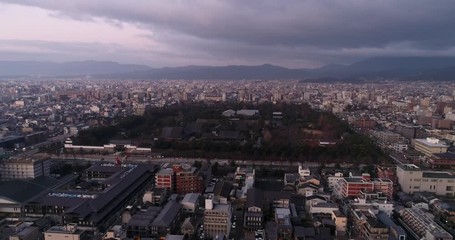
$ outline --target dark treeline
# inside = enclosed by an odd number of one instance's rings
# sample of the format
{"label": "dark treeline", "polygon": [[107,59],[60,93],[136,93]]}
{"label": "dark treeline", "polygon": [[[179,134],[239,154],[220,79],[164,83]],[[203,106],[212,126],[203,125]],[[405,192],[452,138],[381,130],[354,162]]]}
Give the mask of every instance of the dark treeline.
{"label": "dark treeline", "polygon": [[[368,136],[353,132],[347,123],[342,121],[331,113],[314,110],[307,104],[300,105],[281,103],[277,104],[267,103],[252,105],[241,103],[219,103],[213,104],[195,103],[177,105],[164,108],[156,108],[146,111],[143,116],[132,116],[116,120],[116,124],[112,126],[104,126],[82,131],[74,140],[75,144],[100,145],[107,143],[112,139],[128,139],[141,146],[152,147],[153,151],[161,152],[167,156],[187,157],[268,160],[285,161],[361,162],[366,163],[383,162],[387,158]],[[257,109],[261,113],[257,116],[237,116],[233,119],[221,115],[228,109],[238,110],[243,109]],[[171,140],[162,138],[161,134],[164,127],[175,127],[184,129],[180,138]],[[222,131],[238,132],[240,137],[236,139],[224,139],[215,136]],[[195,123],[199,128],[198,132],[186,133],[185,128]],[[281,112],[282,118],[274,118],[273,112]],[[330,144],[321,145],[322,141]]]}

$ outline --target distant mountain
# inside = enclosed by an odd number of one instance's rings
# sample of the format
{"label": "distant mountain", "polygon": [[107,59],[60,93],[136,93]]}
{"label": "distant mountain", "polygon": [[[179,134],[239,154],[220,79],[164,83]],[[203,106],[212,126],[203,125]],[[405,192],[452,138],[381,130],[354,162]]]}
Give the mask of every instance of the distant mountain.
{"label": "distant mountain", "polygon": [[308,81],[317,81],[321,82],[336,81],[359,81],[359,79],[366,79],[389,78],[405,80],[455,80],[455,57],[378,57],[368,59],[354,63],[350,65],[329,65],[314,69],[292,69],[266,64],[258,66],[227,66],[221,67],[199,66],[193,66],[170,68],[153,69],[146,71],[134,72],[110,75],[110,77],[123,78],[166,79],[274,79],[300,79]]}
{"label": "distant mountain", "polygon": [[153,69],[146,71],[125,73],[121,74],[114,74],[109,77],[126,78],[165,79],[230,79],[234,80],[249,79],[278,79],[301,78],[303,77],[303,70],[297,69],[291,69],[267,64],[256,66],[224,66],[220,67],[206,66],[192,66],[168,68]]}
{"label": "distant mountain", "polygon": [[390,78],[400,80],[429,80],[448,81],[455,80],[455,57],[377,57],[359,61],[347,66],[338,65],[331,67],[324,67],[317,69],[308,70],[306,73],[306,78],[311,78],[314,80],[332,78],[340,80],[346,80],[350,81],[358,79]]}
{"label": "distant mountain", "polygon": [[359,79],[377,79],[388,78],[406,80],[429,80],[448,81],[455,80],[455,57],[378,57],[359,61],[349,65],[329,65],[314,69],[293,69],[267,64],[256,66],[235,65],[218,67],[212,66],[197,66],[154,68],[143,65],[121,64],[113,62],[103,62],[93,61],[58,63],[44,62],[18,62],[0,61],[0,76],[11,75],[90,75],[100,78],[106,78],[155,79],[212,79],[216,80],[231,79],[299,79],[307,81],[318,81],[322,82],[333,81],[359,81]]}
{"label": "distant mountain", "polygon": [[21,61],[0,61],[0,76],[34,75],[47,75],[51,76],[62,75],[77,75],[108,74],[141,71],[146,71],[152,68],[144,65],[124,64],[120,64],[115,62],[105,61],[92,61],[70,62],[61,63],[49,62]]}

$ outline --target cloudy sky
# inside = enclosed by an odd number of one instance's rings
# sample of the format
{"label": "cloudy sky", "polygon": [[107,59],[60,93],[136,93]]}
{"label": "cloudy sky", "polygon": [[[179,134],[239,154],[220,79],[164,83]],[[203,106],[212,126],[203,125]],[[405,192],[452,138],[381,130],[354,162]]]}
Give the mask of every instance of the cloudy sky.
{"label": "cloudy sky", "polygon": [[321,66],[327,64],[346,64],[358,60],[376,56],[455,56],[455,3],[451,0],[430,1],[426,0],[282,0],[137,0],[133,1],[117,0],[0,0],[0,60],[19,60],[52,61],[107,60],[125,63],[139,63],[154,67],[196,65],[260,64],[267,63],[296,68]]}

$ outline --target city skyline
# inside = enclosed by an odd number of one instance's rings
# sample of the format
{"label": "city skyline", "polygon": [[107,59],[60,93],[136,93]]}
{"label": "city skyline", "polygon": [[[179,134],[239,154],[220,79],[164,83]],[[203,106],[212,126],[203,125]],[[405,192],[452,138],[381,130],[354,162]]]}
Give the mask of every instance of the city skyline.
{"label": "city skyline", "polygon": [[455,19],[451,13],[455,7],[448,0],[434,4],[423,1],[378,2],[360,1],[337,2],[333,1],[287,1],[283,2],[265,1],[239,2],[193,1],[189,3],[177,1],[138,2],[129,4],[118,1],[102,1],[97,3],[64,1],[22,1],[18,3],[11,1],[1,1],[0,8],[2,15],[0,23],[0,60],[28,60],[62,62],[92,60],[110,60],[123,63],[143,64],[154,67],[197,65],[256,65],[266,63],[293,68],[311,68],[331,64],[346,64],[376,56],[455,56],[454,33],[450,28]]}

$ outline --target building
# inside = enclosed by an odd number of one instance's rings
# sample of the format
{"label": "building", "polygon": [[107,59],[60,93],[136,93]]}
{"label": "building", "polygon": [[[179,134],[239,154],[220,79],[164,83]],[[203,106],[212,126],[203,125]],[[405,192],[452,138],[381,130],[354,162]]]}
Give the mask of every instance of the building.
{"label": "building", "polygon": [[311,172],[309,168],[302,167],[304,166],[300,163],[299,162],[298,172],[301,178],[303,178],[307,177],[311,175]]}
{"label": "building", "polygon": [[263,229],[264,227],[264,214],[265,210],[264,208],[265,204],[263,200],[264,194],[262,190],[255,188],[248,189],[246,203],[246,208],[244,216],[244,229],[254,230]]}
{"label": "building", "polygon": [[389,131],[379,131],[375,134],[381,144],[385,146],[390,145],[394,143],[404,142],[405,138],[402,136],[400,134]]}
{"label": "building", "polygon": [[200,173],[201,168],[197,168],[188,164],[179,164],[173,166],[173,171],[175,175],[175,192],[179,194],[194,193],[202,193],[205,183],[204,179],[204,175]]}
{"label": "building", "polygon": [[41,176],[50,176],[50,160],[46,158],[42,159],[30,158],[13,158],[0,161],[0,180],[5,181],[3,180],[22,179],[30,179],[35,178]]}
{"label": "building", "polygon": [[174,191],[175,184],[174,181],[174,173],[172,169],[168,169],[166,168],[161,170],[155,174],[155,186],[158,188],[166,188],[172,192]]}
{"label": "building", "polygon": [[276,208],[275,211],[275,222],[277,227],[278,239],[289,239],[292,237],[293,229],[291,221],[291,213],[289,208]]}
{"label": "building", "polygon": [[[103,181],[99,181],[99,187],[90,187],[86,189],[70,188],[65,190],[61,189],[54,190],[50,189],[39,196],[28,200],[24,205],[24,214],[28,217],[34,217],[51,216],[61,224],[77,224],[79,228],[89,230],[95,230],[104,231],[116,221],[118,220],[118,214],[127,206],[133,203],[135,199],[142,195],[145,191],[153,182],[156,166],[148,164],[128,164],[118,165],[110,163],[101,163],[93,168],[103,167],[110,167],[116,169],[116,172]],[[67,188],[73,184],[66,184]]]}
{"label": "building", "polygon": [[448,146],[440,142],[439,139],[431,138],[428,138],[424,139],[415,139],[411,142],[413,142],[413,146],[416,150],[421,152],[427,156],[430,156],[436,153],[443,153],[447,152]]}
{"label": "building", "polygon": [[180,230],[180,225],[182,221],[182,206],[180,203],[173,201],[169,201],[160,212],[154,220],[150,226],[151,233],[152,237],[165,237],[168,233],[177,234]]}
{"label": "building", "polygon": [[168,197],[169,194],[169,190],[166,188],[154,188],[149,191],[144,192],[143,201],[145,203],[149,202],[153,205],[159,206],[163,205],[166,201]]}
{"label": "building", "polygon": [[331,216],[333,212],[339,210],[339,206],[335,203],[332,203],[323,202],[319,203],[315,203],[311,205],[310,204],[309,212],[310,214],[317,215],[326,215]]}
{"label": "building", "polygon": [[[30,226],[31,224],[32,223],[17,222],[19,223],[15,224],[10,228],[14,231],[14,234],[9,236],[8,240],[31,240],[42,239],[42,233],[39,228],[34,226]],[[0,234],[4,236],[5,231],[3,231],[3,234]]]}
{"label": "building", "polygon": [[387,179],[391,180],[395,186],[398,182],[396,174],[396,165],[378,165],[376,168],[376,170],[378,178]]}
{"label": "building", "polygon": [[186,235],[190,237],[191,239],[197,232],[197,230],[196,225],[197,225],[194,221],[193,222],[191,217],[186,217],[181,226],[180,231],[183,235]]}
{"label": "building", "polygon": [[204,222],[204,230],[206,238],[212,238],[218,235],[223,235],[227,237],[229,236],[231,227],[232,210],[230,204],[214,204],[212,199],[206,199],[205,203]]}
{"label": "building", "polygon": [[426,213],[425,213],[423,209],[415,208],[406,208],[400,211],[400,216],[402,221],[407,227],[413,231],[413,232],[418,238],[430,240],[453,240],[453,236],[446,231],[441,227]]}
{"label": "building", "polygon": [[393,143],[392,145],[392,149],[398,152],[403,152],[408,150],[409,149],[409,145],[405,143],[396,142],[398,143]]}
{"label": "building", "polygon": [[126,237],[126,233],[123,230],[122,226],[120,225],[115,225],[107,231],[103,237],[103,240],[122,240]]}
{"label": "building", "polygon": [[373,185],[370,181],[362,179],[363,178],[343,177],[345,178],[340,179],[337,184],[334,188],[334,194],[339,197],[344,198],[351,197],[355,197],[359,196],[360,192],[363,191],[373,191]]}
{"label": "building", "polygon": [[201,194],[197,193],[186,193],[181,203],[183,207],[183,212],[186,213],[195,213],[198,208]]}
{"label": "building", "polygon": [[352,209],[351,214],[353,221],[353,226],[357,235],[363,239],[372,239],[389,240],[389,228],[377,218],[375,214],[370,211],[359,209]]}
{"label": "building", "polygon": [[393,198],[393,183],[391,180],[378,178],[377,179],[369,180],[369,175],[362,175],[362,177],[346,177],[339,180],[337,185],[335,185],[334,192],[335,195],[342,198],[353,197],[358,197],[362,194],[369,193],[375,193],[379,192],[384,194],[389,200]]}
{"label": "building", "polygon": [[373,190],[374,192],[378,192],[384,194],[387,198],[388,200],[392,200],[393,198],[393,182],[390,180],[386,178],[376,178],[372,180],[373,184]]}
{"label": "building", "polygon": [[138,237],[143,238],[164,238],[168,234],[177,234],[180,230],[180,225],[182,218],[182,206],[180,203],[173,201],[169,201],[163,208],[159,207],[149,207],[147,210],[139,212],[132,216],[126,225],[127,233],[127,238],[134,238]]}
{"label": "building", "polygon": [[69,224],[65,226],[54,226],[47,230],[44,234],[44,239],[47,240],[59,240],[63,239],[80,240],[86,240],[90,239],[87,234],[87,232],[83,230],[78,228],[77,225],[73,224]]}
{"label": "building", "polygon": [[335,223],[336,227],[337,235],[344,235],[347,229],[347,217],[343,213],[338,210],[334,210],[332,213],[332,218],[331,218]]}
{"label": "building", "polygon": [[70,178],[76,176],[70,176],[63,178],[59,181],[53,178],[44,176],[42,176],[29,180],[15,180],[0,182],[0,214],[10,217],[20,217],[24,212],[24,207],[28,201],[37,197],[45,194],[51,189],[58,187],[62,183],[72,179]]}
{"label": "building", "polygon": [[344,178],[343,173],[339,172],[336,172],[333,176],[329,176],[327,179],[328,184],[329,188],[329,189],[333,189],[338,183],[339,180],[343,178]]}
{"label": "building", "polygon": [[237,167],[235,174],[234,186],[239,188],[239,189],[243,187],[248,179],[251,179],[254,183],[255,175],[255,170],[252,166],[248,166],[246,167]]}
{"label": "building", "polygon": [[455,154],[447,152],[448,153],[438,153],[434,154],[429,157],[428,158],[428,163],[429,167],[433,168],[444,169],[449,169],[455,167]]}
{"label": "building", "polygon": [[156,187],[161,188],[165,188],[169,189],[173,193],[181,194],[192,193],[202,193],[206,185],[211,177],[211,168],[209,163],[202,162],[200,167],[193,166],[189,164],[176,164],[172,165],[172,168],[164,167],[157,173],[155,177],[155,181]]}
{"label": "building", "polygon": [[367,207],[372,207],[381,211],[387,215],[390,216],[392,215],[394,207],[393,201],[388,201],[386,197],[381,193],[379,192],[375,192],[377,193],[362,193],[360,197],[355,199],[351,202],[351,206],[355,206],[360,207],[360,206]]}
{"label": "building", "polygon": [[448,172],[438,171],[426,171],[413,164],[403,164],[397,166],[397,174],[398,182],[400,186],[402,191],[411,194],[417,192],[428,192],[433,193],[437,195],[444,196],[455,196],[455,176]]}

